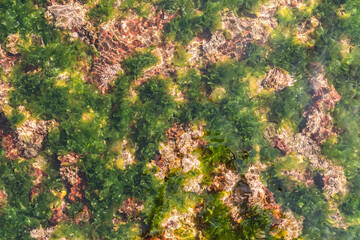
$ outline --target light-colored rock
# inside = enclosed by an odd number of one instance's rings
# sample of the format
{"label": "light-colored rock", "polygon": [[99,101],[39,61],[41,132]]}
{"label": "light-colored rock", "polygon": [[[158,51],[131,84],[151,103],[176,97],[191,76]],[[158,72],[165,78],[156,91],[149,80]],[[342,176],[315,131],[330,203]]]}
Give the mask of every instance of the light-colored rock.
{"label": "light-colored rock", "polygon": [[39,240],[50,240],[51,238],[51,236],[55,230],[55,227],[44,228],[40,227],[39,229],[35,229],[31,230],[30,235],[31,237],[36,239]]}
{"label": "light-colored rock", "polygon": [[282,90],[287,87],[293,86],[296,80],[287,73],[282,69],[278,68],[274,68],[269,71],[269,72],[265,78],[262,82],[262,86],[267,89],[274,89],[275,92],[278,92]]}
{"label": "light-colored rock", "polygon": [[203,135],[203,131],[201,126],[194,130],[190,126],[180,125],[176,125],[167,131],[168,141],[167,143],[160,143],[161,147],[159,151],[160,155],[159,155],[157,160],[152,161],[151,165],[158,167],[159,171],[154,175],[161,179],[164,179],[166,175],[170,170],[178,168],[184,173],[195,170],[195,169],[199,169],[200,163],[198,155],[193,153],[194,150],[205,143],[200,139]]}
{"label": "light-colored rock", "polygon": [[48,7],[45,13],[45,17],[49,19],[56,27],[71,30],[77,31],[84,27],[88,23],[86,19],[86,13],[88,12],[89,8],[77,2],[73,2],[62,5],[55,3]]}
{"label": "light-colored rock", "polygon": [[277,227],[285,231],[285,235],[284,239],[287,240],[289,240],[296,239],[302,235],[303,223],[304,218],[302,217],[301,217],[298,219],[296,219],[291,211],[292,210],[288,210],[283,213],[283,216],[279,225]]}
{"label": "light-colored rock", "polygon": [[31,119],[27,119],[24,123],[17,127],[16,132],[16,147],[19,155],[23,157],[28,159],[36,156],[38,152],[42,149],[45,137],[46,137],[49,129],[56,127],[57,123],[54,121],[47,121]]}
{"label": "light-colored rock", "polygon": [[[172,239],[176,240],[185,239],[179,234],[186,234],[188,238],[192,239],[196,239],[198,232],[196,222],[196,215],[197,215],[194,209],[190,207],[184,212],[180,212],[175,209],[170,212],[170,216],[164,219],[161,225],[164,229],[164,237],[167,239]],[[180,229],[182,230],[179,232],[175,230],[179,230]]]}
{"label": "light-colored rock", "polygon": [[231,192],[240,179],[239,175],[233,170],[229,169],[224,165],[222,164],[214,170],[214,174],[213,178],[212,183],[209,187],[209,190],[218,191],[222,191]]}
{"label": "light-colored rock", "polygon": [[194,178],[186,179],[183,188],[184,186],[184,190],[188,192],[192,192],[197,194],[200,195],[203,191],[205,187],[202,184],[203,179],[203,175],[201,174]]}

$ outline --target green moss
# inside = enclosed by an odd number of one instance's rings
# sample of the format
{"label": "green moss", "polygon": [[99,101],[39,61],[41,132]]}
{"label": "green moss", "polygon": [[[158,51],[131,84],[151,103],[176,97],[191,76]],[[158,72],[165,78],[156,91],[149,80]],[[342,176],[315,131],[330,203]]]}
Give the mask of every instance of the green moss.
{"label": "green moss", "polygon": [[112,217],[124,200],[132,196],[139,200],[145,201],[152,198],[157,193],[154,180],[146,171],[146,167],[142,164],[133,165],[125,171],[121,170],[113,170],[108,167],[107,166],[109,159],[103,159],[99,162],[97,155],[90,155],[83,160],[84,166],[83,170],[86,174],[85,178],[87,183],[86,196],[90,204],[88,205],[93,215],[92,229],[94,229],[93,233],[93,237],[106,237],[110,238],[121,235],[115,233],[112,227]]}
{"label": "green moss", "polygon": [[202,155],[200,160],[201,162],[201,168],[204,175],[204,183],[209,184],[211,184],[212,180],[212,176],[211,174],[216,167],[220,164],[225,164],[228,168],[232,169],[236,169],[235,162],[236,158],[235,156],[231,151],[231,150],[224,146],[213,148],[215,147],[209,147],[206,151],[201,154]]}
{"label": "green moss", "polygon": [[[289,8],[290,7],[282,8],[278,9],[276,16],[277,19],[279,23],[282,27],[287,27],[290,31],[294,29],[296,26],[305,21],[313,15],[314,13],[313,14],[312,4],[308,3],[308,6],[306,6],[299,8],[295,7]],[[312,3],[315,4],[316,6],[316,3]]]}

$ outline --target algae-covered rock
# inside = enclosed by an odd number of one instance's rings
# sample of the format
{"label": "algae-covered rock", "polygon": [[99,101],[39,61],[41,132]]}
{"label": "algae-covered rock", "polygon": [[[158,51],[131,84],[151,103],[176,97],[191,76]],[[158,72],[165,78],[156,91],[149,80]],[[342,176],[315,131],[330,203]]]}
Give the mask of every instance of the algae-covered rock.
{"label": "algae-covered rock", "polygon": [[360,39],[359,1],[292,0],[170,1],[156,0],[1,0],[0,5],[0,239],[158,239],[359,239],[360,193],[359,182],[360,120],[359,75]]}

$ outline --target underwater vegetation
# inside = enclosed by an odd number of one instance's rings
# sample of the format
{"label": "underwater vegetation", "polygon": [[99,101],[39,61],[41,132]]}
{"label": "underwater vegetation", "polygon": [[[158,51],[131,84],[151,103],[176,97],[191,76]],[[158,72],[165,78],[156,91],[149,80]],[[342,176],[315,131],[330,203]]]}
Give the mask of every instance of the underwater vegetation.
{"label": "underwater vegetation", "polygon": [[359,59],[360,55],[360,0],[169,0],[0,0],[0,239],[245,239],[329,239],[340,240],[360,239],[360,125]]}

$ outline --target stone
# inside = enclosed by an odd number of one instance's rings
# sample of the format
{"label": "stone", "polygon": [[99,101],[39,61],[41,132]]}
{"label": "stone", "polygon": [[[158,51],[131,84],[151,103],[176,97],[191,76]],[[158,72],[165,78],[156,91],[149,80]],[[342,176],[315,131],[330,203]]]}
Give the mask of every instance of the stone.
{"label": "stone", "polygon": [[30,234],[31,238],[33,238],[39,240],[50,240],[51,238],[51,236],[55,230],[55,227],[53,227],[45,228],[45,229],[40,226],[40,228],[31,230]]}
{"label": "stone", "polygon": [[315,32],[317,28],[320,24],[319,20],[314,16],[312,16],[312,17],[304,22],[301,23],[297,28],[297,34],[296,36],[298,40],[302,43],[306,44],[310,44],[310,46],[312,46],[309,42],[312,40],[314,40],[316,36],[315,35],[316,32]]}
{"label": "stone", "polygon": [[115,215],[112,219],[113,225],[114,223],[114,228],[117,229],[118,227],[117,225],[121,223],[123,224],[127,222],[130,218],[134,220],[138,220],[140,219],[138,216],[143,209],[144,209],[144,205],[141,201],[137,200],[133,197],[126,199],[122,204],[121,208],[117,210],[116,214]]}
{"label": "stone", "polygon": [[[8,104],[8,92],[10,89],[10,84],[0,80],[0,112],[2,111],[4,106],[7,104]],[[0,50],[1,52],[1,48]],[[0,58],[1,59],[1,55]],[[0,64],[1,66],[1,63]],[[0,61],[1,62],[1,60]]]}
{"label": "stone", "polygon": [[286,88],[287,87],[293,86],[296,80],[292,77],[282,69],[278,68],[272,68],[262,82],[261,84],[264,88],[268,89],[272,89],[276,92],[278,92]]}
{"label": "stone", "polygon": [[15,55],[19,54],[19,45],[21,45],[23,44],[23,40],[20,38],[20,34],[11,34],[7,36],[6,43],[6,49],[10,54]]}
{"label": "stone", "polygon": [[324,72],[323,66],[319,64],[313,64],[313,73],[310,77],[310,85],[312,92],[313,90],[312,102],[307,108],[303,115],[306,121],[306,125],[302,132],[307,135],[314,140],[317,144],[321,144],[325,141],[332,135],[337,134],[337,128],[333,124],[332,118],[329,112],[333,110],[337,102],[340,101],[341,97],[334,88],[333,86],[329,85],[327,80],[323,72]]}
{"label": "stone", "polygon": [[223,164],[219,166],[214,170],[212,183],[209,187],[210,192],[211,191],[222,191],[231,192],[240,179],[239,175],[233,170],[232,170],[228,168],[224,165]]}
{"label": "stone", "polygon": [[0,190],[0,208],[4,207],[7,203],[7,198],[8,196],[4,190]]}
{"label": "stone", "polygon": [[226,40],[224,36],[221,32],[215,32],[212,36],[209,42],[206,43],[202,45],[203,52],[205,55],[208,54],[212,54],[217,52],[219,48],[225,44],[226,42]]}
{"label": "stone", "polygon": [[197,129],[193,130],[191,125],[183,125],[175,124],[175,126],[169,129],[166,133],[168,139],[168,143],[160,143],[161,147],[159,151],[159,155],[157,156],[156,160],[151,162],[151,165],[158,167],[159,171],[154,175],[161,179],[164,179],[166,175],[170,170],[178,168],[184,173],[195,170],[195,169],[199,169],[200,163],[197,155],[192,152],[198,147],[204,146],[205,142],[201,140],[203,133],[202,126],[197,127]]}
{"label": "stone", "polygon": [[68,195],[68,199],[73,202],[76,202],[80,200],[80,201],[84,199],[85,188],[85,184],[84,181],[80,175],[80,171],[79,166],[77,166],[78,161],[79,157],[77,154],[73,153],[68,153],[67,155],[59,157],[60,165],[60,175],[62,179],[68,186],[70,190],[70,192]]}
{"label": "stone", "polygon": [[[170,212],[170,216],[164,219],[161,225],[164,229],[164,233],[163,234],[166,240],[167,239],[183,239],[181,235],[179,234],[184,233],[186,233],[187,237],[192,239],[196,239],[198,235],[198,231],[196,221],[197,214],[195,209],[188,207],[185,212],[180,212],[175,209]],[[178,230],[181,229],[181,231],[175,231]]]}
{"label": "stone", "polygon": [[304,217],[301,217],[298,219],[295,218],[291,210],[288,210],[283,213],[283,215],[282,219],[278,227],[279,229],[283,229],[283,230],[285,233],[284,239],[287,240],[289,240],[296,239],[302,235],[303,223]]}
{"label": "stone", "polygon": [[3,48],[0,44],[0,70],[3,70],[6,76],[11,72],[11,70],[16,63],[20,58],[20,56],[11,54],[3,49]]}
{"label": "stone", "polygon": [[132,11],[128,18],[117,21],[111,21],[103,25],[101,30],[95,42],[95,46],[101,56],[93,58],[92,77],[88,80],[96,84],[102,93],[105,93],[111,90],[111,85],[117,74],[106,74],[106,69],[114,69],[116,65],[120,70],[122,61],[129,56],[140,50],[148,47],[154,45],[161,49],[160,54],[162,59],[158,65],[145,73],[146,77],[139,82],[138,85],[144,82],[145,80],[161,73],[160,69],[167,69],[163,67],[167,65],[167,59],[172,56],[173,48],[163,45],[161,38],[161,31],[164,27],[175,16],[162,12],[156,13],[155,8],[153,8],[148,18],[142,18]]}
{"label": "stone", "polygon": [[45,17],[49,19],[52,24],[56,27],[70,30],[74,31],[78,31],[86,25],[88,24],[86,19],[86,14],[89,10],[88,7],[77,2],[71,2],[63,5],[55,3],[48,7],[45,13]]}
{"label": "stone", "polygon": [[18,127],[16,129],[15,133],[14,133],[16,140],[15,140],[17,152],[18,152],[19,156],[29,159],[36,156],[38,152],[42,149],[44,143],[44,139],[46,138],[48,131],[53,128],[57,125],[55,121],[47,121],[31,119],[28,119]]}
{"label": "stone", "polygon": [[205,187],[202,183],[203,179],[203,175],[201,174],[194,178],[186,179],[183,187],[186,192],[192,192],[197,194],[200,195],[203,191]]}
{"label": "stone", "polygon": [[314,180],[311,175],[311,171],[309,169],[301,170],[295,169],[291,169],[293,170],[284,170],[280,173],[286,176],[288,176],[293,180],[304,183],[307,187],[314,185]]}

